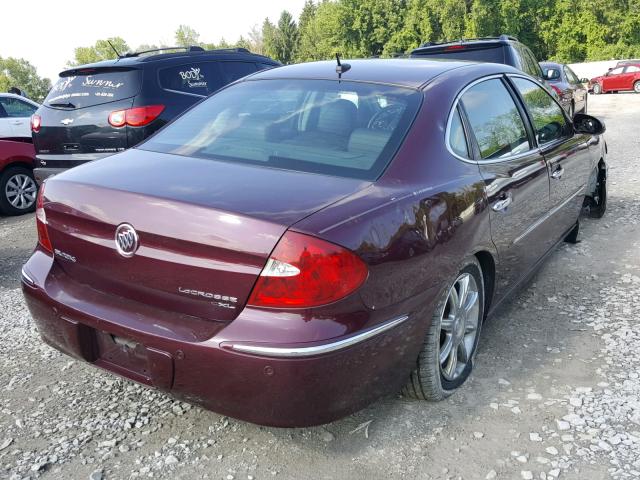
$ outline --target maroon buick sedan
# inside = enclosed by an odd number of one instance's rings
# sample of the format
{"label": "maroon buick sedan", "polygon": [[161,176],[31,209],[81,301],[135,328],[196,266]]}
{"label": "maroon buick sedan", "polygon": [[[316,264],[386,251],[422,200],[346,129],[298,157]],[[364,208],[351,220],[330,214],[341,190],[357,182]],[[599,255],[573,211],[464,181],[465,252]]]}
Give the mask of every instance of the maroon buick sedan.
{"label": "maroon buick sedan", "polygon": [[604,125],[594,117],[578,114],[572,120],[539,82],[506,65],[412,59],[352,61],[337,68],[333,61],[276,68],[245,78],[199,103],[135,149],[67,171],[46,181],[37,201],[38,246],[22,271],[23,294],[44,341],[71,356],[226,415],[265,425],[302,426],[331,422],[403,387],[406,395],[440,401],[461,386],[471,373],[483,323],[561,241],[576,241],[581,211],[600,217],[607,207]]}

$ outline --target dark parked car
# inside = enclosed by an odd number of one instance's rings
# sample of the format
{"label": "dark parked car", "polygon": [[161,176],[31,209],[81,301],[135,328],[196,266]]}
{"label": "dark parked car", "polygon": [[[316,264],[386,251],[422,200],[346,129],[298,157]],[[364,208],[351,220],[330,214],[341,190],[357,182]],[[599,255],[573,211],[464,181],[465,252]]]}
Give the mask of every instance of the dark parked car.
{"label": "dark parked car", "polygon": [[490,63],[416,61],[405,59],[299,64],[262,72],[215,93],[136,148],[68,171],[47,180],[38,198],[37,218],[39,245],[23,268],[22,283],[28,306],[45,341],[71,356],[227,415],[262,424],[285,426],[311,425],[332,421],[406,385],[407,395],[436,401],[453,393],[470,375],[483,322],[564,238],[575,242],[584,203],[595,217],[603,214],[606,204],[604,125],[593,117],[577,114],[573,122],[540,83],[512,67]]}
{"label": "dark parked car", "polygon": [[604,75],[597,77],[591,79],[589,83],[589,89],[595,94],[624,91],[634,91],[640,94],[640,62],[633,64],[625,64],[611,69]]}
{"label": "dark parked car", "polygon": [[501,35],[497,37],[488,37],[473,39],[467,39],[442,43],[427,42],[411,52],[411,57],[422,58],[442,58],[483,62],[490,62],[510,65],[534,77],[540,82],[545,83],[545,79],[541,68],[532,51],[515,37],[507,35]]}
{"label": "dark parked car", "polygon": [[58,81],[32,119],[32,129],[37,161],[36,177],[39,182],[49,176],[71,167],[120,152],[139,143],[195,103],[223,86],[251,73],[280,65],[275,61],[242,48],[205,51],[200,47],[191,47],[167,53],[165,49],[128,54],[118,59],[80,66],[62,72]]}
{"label": "dark parked car", "polygon": [[587,113],[588,93],[587,88],[584,84],[571,69],[568,65],[551,62],[540,62],[544,76],[550,85],[556,92],[562,105],[569,114],[572,119],[575,112]]}
{"label": "dark parked car", "polygon": [[34,152],[33,146],[30,142],[7,140],[0,139],[0,213],[7,215],[18,215],[35,210],[36,197],[38,188],[33,176]]}

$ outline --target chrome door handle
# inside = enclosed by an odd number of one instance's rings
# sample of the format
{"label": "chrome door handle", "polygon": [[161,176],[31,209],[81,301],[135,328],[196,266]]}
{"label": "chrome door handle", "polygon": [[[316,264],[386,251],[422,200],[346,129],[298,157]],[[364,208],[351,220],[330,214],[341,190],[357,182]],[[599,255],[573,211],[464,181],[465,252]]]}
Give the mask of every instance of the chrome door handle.
{"label": "chrome door handle", "polygon": [[493,204],[492,209],[497,212],[504,212],[507,208],[512,202],[512,196],[509,192],[509,194],[503,194],[498,201],[497,201]]}
{"label": "chrome door handle", "polygon": [[561,179],[561,178],[564,173],[564,168],[562,167],[560,167],[551,173],[551,177],[555,179]]}

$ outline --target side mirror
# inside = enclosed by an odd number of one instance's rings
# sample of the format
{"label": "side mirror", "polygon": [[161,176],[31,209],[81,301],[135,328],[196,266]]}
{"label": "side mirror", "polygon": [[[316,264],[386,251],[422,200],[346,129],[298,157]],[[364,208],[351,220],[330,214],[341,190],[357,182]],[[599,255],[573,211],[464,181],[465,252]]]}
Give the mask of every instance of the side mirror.
{"label": "side mirror", "polygon": [[545,79],[550,80],[554,80],[560,78],[560,71],[556,69],[552,68],[549,68],[545,70]]}
{"label": "side mirror", "polygon": [[576,132],[594,135],[598,135],[603,134],[606,130],[604,122],[592,116],[580,113],[574,114],[573,122]]}

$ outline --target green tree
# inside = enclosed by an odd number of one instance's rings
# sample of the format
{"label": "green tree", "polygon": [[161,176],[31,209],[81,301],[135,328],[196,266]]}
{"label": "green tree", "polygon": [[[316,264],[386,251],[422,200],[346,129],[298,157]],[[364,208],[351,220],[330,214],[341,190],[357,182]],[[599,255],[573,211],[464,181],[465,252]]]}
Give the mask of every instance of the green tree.
{"label": "green tree", "polygon": [[47,78],[43,78],[38,75],[35,67],[26,60],[12,57],[4,58],[0,57],[0,91],[5,92],[12,87],[17,87],[26,92],[29,97],[36,101],[41,102],[47,94],[51,87],[51,81]]}
{"label": "green tree", "polygon": [[201,45],[199,40],[200,36],[192,27],[185,25],[180,25],[175,33],[175,38],[176,46],[187,47],[194,45]]}
{"label": "green tree", "polygon": [[129,51],[129,47],[124,39],[120,37],[112,37],[105,40],[97,40],[94,46],[86,47],[79,47],[74,50],[74,59],[68,63],[70,66],[74,66],[92,63],[117,58],[117,55],[109,43],[109,41],[121,56]]}

